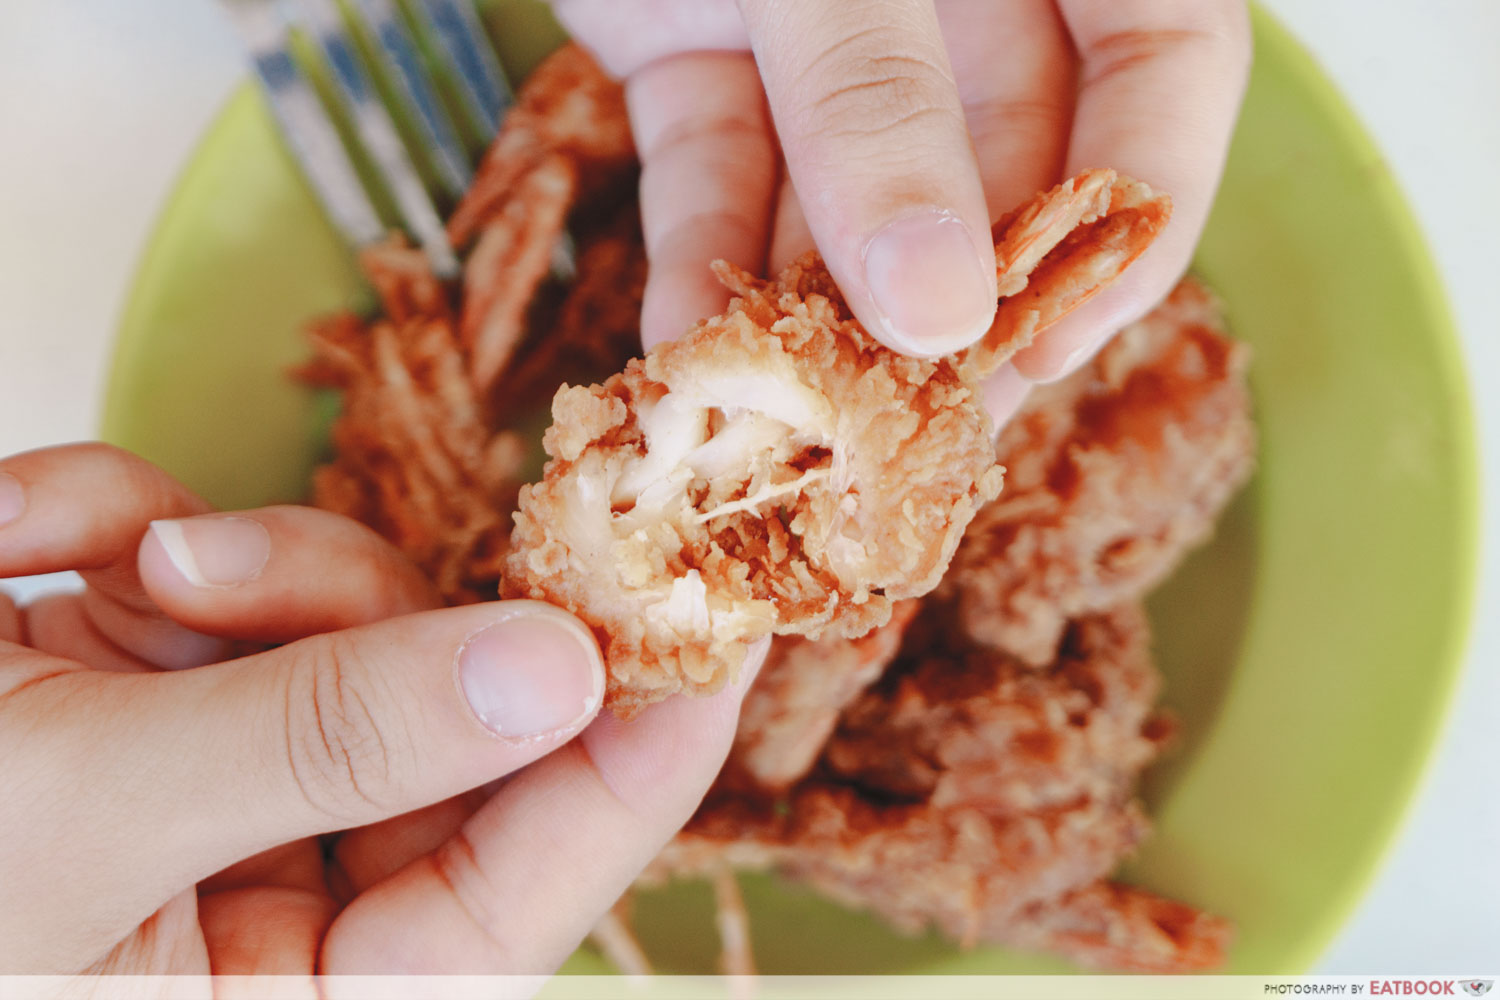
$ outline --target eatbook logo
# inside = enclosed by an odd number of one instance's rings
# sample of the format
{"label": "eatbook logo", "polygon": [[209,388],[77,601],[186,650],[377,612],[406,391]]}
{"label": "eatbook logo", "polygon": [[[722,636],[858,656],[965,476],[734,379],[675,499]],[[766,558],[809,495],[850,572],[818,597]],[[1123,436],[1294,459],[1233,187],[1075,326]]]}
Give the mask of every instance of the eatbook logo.
{"label": "eatbook logo", "polygon": [[1489,993],[1493,986],[1494,980],[1469,980],[1461,982],[1461,986],[1465,993],[1471,996],[1478,997],[1483,996]]}

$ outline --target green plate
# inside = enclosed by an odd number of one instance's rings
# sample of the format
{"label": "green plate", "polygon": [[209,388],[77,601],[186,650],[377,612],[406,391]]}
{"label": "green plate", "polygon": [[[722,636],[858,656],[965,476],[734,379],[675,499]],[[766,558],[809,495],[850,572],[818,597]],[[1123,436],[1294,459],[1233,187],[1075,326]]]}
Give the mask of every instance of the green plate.
{"label": "green plate", "polygon": [[[1239,927],[1228,972],[1290,974],[1308,968],[1356,903],[1392,837],[1436,736],[1461,658],[1471,610],[1477,530],[1474,439],[1461,360],[1436,274],[1385,163],[1311,58],[1264,13],[1256,12],[1256,67],[1218,202],[1198,256],[1197,269],[1224,295],[1234,330],[1254,346],[1253,386],[1261,430],[1260,473],[1226,516],[1215,543],[1195,555],[1151,601],[1168,702],[1186,722],[1182,744],[1147,779],[1156,832],[1126,872],[1141,884],[1231,917]],[[104,438],[151,458],[226,508],[298,499],[321,449],[326,403],[287,379],[284,368],[304,355],[298,328],[307,317],[357,301],[363,293],[349,255],[328,228],[276,137],[258,95],[247,86],[233,97],[191,161],[144,257],[120,331],[105,411]],[[1055,960],[984,948],[963,952],[933,938],[901,938],[878,923],[764,878],[746,885],[760,965],[767,972],[1052,972],[1068,968]],[[640,903],[642,937],[664,968],[710,970],[715,947],[706,891],[690,886],[653,894]],[[599,971],[599,960],[581,953],[570,968]]]}

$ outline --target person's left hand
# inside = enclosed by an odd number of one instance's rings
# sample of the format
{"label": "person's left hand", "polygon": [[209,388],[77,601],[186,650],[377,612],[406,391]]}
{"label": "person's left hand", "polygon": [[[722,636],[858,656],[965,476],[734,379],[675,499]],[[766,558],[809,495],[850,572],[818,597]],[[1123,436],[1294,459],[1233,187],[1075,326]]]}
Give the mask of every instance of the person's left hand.
{"label": "person's left hand", "polygon": [[603,670],[591,634],[563,611],[533,602],[492,602],[440,611],[431,584],[391,546],[355,522],[310,508],[282,507],[219,515],[160,470],[117,449],[83,444],[0,460],[0,578],[77,569],[88,586],[82,593],[44,598],[21,610],[0,593],[0,899],[0,972],[216,973],[551,972],[695,809],[727,753],[747,677],[716,697],[661,702],[626,727],[599,712]]}

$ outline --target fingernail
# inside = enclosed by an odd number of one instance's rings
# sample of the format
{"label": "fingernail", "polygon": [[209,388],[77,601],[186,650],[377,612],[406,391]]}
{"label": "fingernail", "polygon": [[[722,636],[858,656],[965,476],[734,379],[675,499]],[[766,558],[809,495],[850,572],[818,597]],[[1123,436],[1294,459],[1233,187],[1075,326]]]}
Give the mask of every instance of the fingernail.
{"label": "fingernail", "polygon": [[1033,383],[1020,374],[1011,363],[1005,363],[981,383],[981,399],[994,424],[994,429],[997,436],[1006,423],[1023,405],[1032,387]]}
{"label": "fingernail", "polygon": [[1099,340],[1086,343],[1073,350],[1064,360],[1059,369],[1052,373],[1053,379],[1059,379],[1068,375],[1075,371],[1096,354],[1107,338],[1100,338]]}
{"label": "fingernail", "polygon": [[575,728],[599,707],[605,686],[603,665],[594,638],[570,617],[540,608],[498,622],[471,636],[459,652],[458,669],[461,688],[473,712],[489,730],[509,740],[539,739]]}
{"label": "fingernail", "polygon": [[884,337],[892,346],[912,354],[929,357],[950,353],[968,346],[980,337],[993,321],[997,303],[994,270],[983,265],[968,227],[954,215],[943,210],[931,209],[898,218],[875,235],[866,246],[864,257],[866,280],[874,303],[880,311]]}
{"label": "fingernail", "polygon": [[205,517],[180,520],[159,520],[151,522],[150,529],[179,573],[194,586],[208,588],[227,588],[243,584],[256,578],[267,563],[271,551],[268,531],[257,521],[240,517]]}
{"label": "fingernail", "polygon": [[1031,362],[1026,377],[1037,384],[1048,384],[1059,381],[1075,372],[1092,358],[1109,338],[1108,334],[1086,340],[1075,347],[1059,360],[1055,360],[1054,356],[1044,354],[1040,361]]}
{"label": "fingernail", "polygon": [[0,472],[0,526],[18,519],[24,510],[26,501],[23,488],[19,480],[11,474]]}

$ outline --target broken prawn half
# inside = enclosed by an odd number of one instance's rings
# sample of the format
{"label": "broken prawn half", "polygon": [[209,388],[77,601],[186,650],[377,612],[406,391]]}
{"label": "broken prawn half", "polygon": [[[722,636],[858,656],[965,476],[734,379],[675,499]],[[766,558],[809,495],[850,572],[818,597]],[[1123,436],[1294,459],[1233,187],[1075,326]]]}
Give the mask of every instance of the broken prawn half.
{"label": "broken prawn half", "polygon": [[735,295],[727,311],[654,350],[599,386],[564,386],[554,397],[544,478],[521,491],[501,595],[545,600],[569,609],[592,627],[604,652],[609,678],[605,704],[623,719],[676,692],[710,695],[737,675],[750,650],[773,634],[856,637],[888,621],[893,601],[924,595],[936,586],[970,520],[1001,488],[990,419],[979,400],[978,380],[1106,285],[1147,248],[1168,219],[1170,200],[1108,170],[1090,170],[1041,195],[995,227],[1002,299],[995,323],[980,344],[959,355],[927,360],[903,356],[881,345],[856,322],[818,255],[809,253],[768,282],[720,261],[714,273]]}

